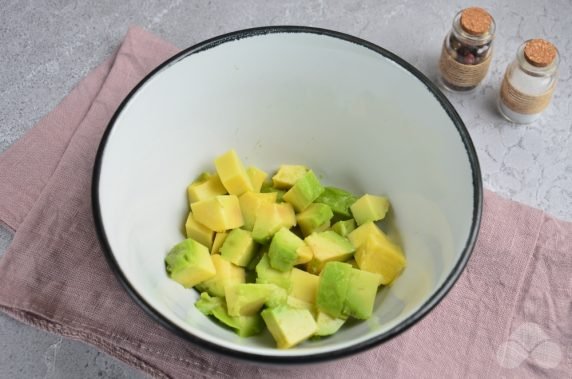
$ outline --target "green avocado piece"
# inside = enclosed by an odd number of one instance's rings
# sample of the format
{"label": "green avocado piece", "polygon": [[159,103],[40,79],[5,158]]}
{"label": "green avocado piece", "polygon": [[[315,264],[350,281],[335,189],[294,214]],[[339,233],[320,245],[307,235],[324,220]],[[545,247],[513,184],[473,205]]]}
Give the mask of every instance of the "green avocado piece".
{"label": "green avocado piece", "polygon": [[231,328],[241,337],[249,337],[258,334],[263,331],[264,324],[259,313],[252,316],[230,316],[227,311],[226,305],[223,298],[215,297],[211,297],[204,291],[195,305],[197,309],[207,316],[211,315],[215,317],[218,321]]}
{"label": "green avocado piece", "polygon": [[345,261],[352,257],[355,249],[351,243],[347,238],[341,236],[333,231],[329,230],[324,232],[314,233],[307,237],[305,239],[306,244],[311,247],[313,253],[313,257],[306,267],[308,272],[315,274],[319,274],[327,262],[334,261]]}
{"label": "green avocado piece", "polygon": [[365,194],[354,203],[350,207],[352,214],[358,225],[362,225],[371,222],[382,220],[386,215],[389,209],[389,200],[385,197]]}
{"label": "green avocado piece", "polygon": [[225,287],[227,286],[245,282],[245,272],[244,268],[235,265],[223,258],[219,254],[211,255],[212,261],[216,269],[216,275],[209,279],[196,285],[195,287],[199,292],[207,291],[210,295],[224,297],[225,295]]}
{"label": "green avocado piece", "polygon": [[354,317],[358,319],[366,319],[370,317],[372,313],[377,291],[381,278],[379,274],[373,273],[352,268],[346,297],[342,312],[346,315]]}
{"label": "green avocado piece", "polygon": [[268,256],[269,258],[271,267],[279,271],[284,272],[290,271],[294,266],[298,256],[297,251],[299,247],[304,245],[304,241],[288,229],[283,227],[274,235],[270,244]]}
{"label": "green avocado piece", "polygon": [[354,219],[350,219],[348,220],[344,220],[336,222],[330,229],[334,231],[343,237],[347,237],[348,234],[352,232],[356,228],[356,224]]}
{"label": "green avocado piece", "polygon": [[287,203],[267,203],[259,205],[256,215],[256,219],[253,227],[252,236],[255,241],[261,244],[267,243],[278,230],[283,227],[288,228],[295,226],[296,222],[295,213],[293,207]]}
{"label": "green avocado piece", "polygon": [[323,312],[318,312],[316,319],[317,329],[313,336],[318,336],[322,337],[331,335],[336,333],[341,327],[345,323],[346,319],[344,318],[334,318]]}
{"label": "green avocado piece", "polygon": [[229,232],[220,249],[221,256],[231,262],[237,265],[245,268],[256,254],[257,246],[252,237],[252,233],[246,230],[240,229],[234,229]]}
{"label": "green avocado piece", "polygon": [[182,285],[186,288],[192,287],[215,276],[216,270],[211,258],[208,248],[192,239],[189,238],[179,243],[173,247],[165,258],[165,267],[169,277]]}
{"label": "green avocado piece", "polygon": [[324,192],[324,188],[320,183],[318,179],[312,170],[310,170],[299,179],[290,190],[283,195],[283,200],[291,204],[298,213],[305,209]]}
{"label": "green avocado piece", "polygon": [[318,310],[325,313],[334,318],[341,318],[343,314],[344,306],[349,287],[352,271],[352,266],[348,264],[340,262],[329,262],[325,264],[320,276],[317,293],[316,302]]}
{"label": "green avocado piece", "polygon": [[265,309],[261,315],[268,329],[275,340],[279,349],[287,349],[309,338],[315,333],[317,328],[316,323],[310,311],[306,309],[297,309],[284,305],[278,307]]}
{"label": "green avocado piece", "polygon": [[285,291],[274,284],[241,283],[239,284],[228,286],[225,289],[226,304],[229,315],[234,316],[250,316],[256,314],[262,307],[278,289]]}
{"label": "green avocado piece", "polygon": [[352,215],[350,212],[350,206],[355,203],[358,198],[350,192],[338,188],[332,187],[325,187],[323,192],[315,201],[316,203],[320,203],[328,205],[332,210],[335,213],[342,216],[351,217]]}
{"label": "green avocado piece", "polygon": [[270,264],[270,261],[266,253],[261,259],[256,268],[256,272],[257,276],[256,283],[260,283],[265,284],[267,283],[274,284],[284,289],[289,292],[292,284],[290,279],[291,271],[283,272],[273,269]]}
{"label": "green avocado piece", "polygon": [[310,205],[303,211],[296,216],[297,223],[305,237],[315,232],[322,231],[329,227],[333,214],[332,210],[328,205],[319,203],[314,203]]}

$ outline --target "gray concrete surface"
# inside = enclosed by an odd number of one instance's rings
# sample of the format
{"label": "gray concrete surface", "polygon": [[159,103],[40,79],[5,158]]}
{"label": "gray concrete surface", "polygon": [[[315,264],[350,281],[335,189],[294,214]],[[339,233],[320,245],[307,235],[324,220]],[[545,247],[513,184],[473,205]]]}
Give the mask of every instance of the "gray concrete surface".
{"label": "gray concrete surface", "polygon": [[[239,29],[265,25],[292,24],[316,26],[338,30],[367,39],[392,51],[409,61],[432,79],[437,75],[436,65],[442,41],[455,12],[466,6],[478,5],[489,9],[497,20],[498,32],[492,69],[484,85],[470,95],[447,94],[467,125],[478,151],[486,187],[514,199],[545,210],[563,219],[572,220],[572,87],[569,52],[572,48],[572,2],[565,0],[460,1],[455,4],[446,0],[368,0],[348,1],[336,0],[234,1],[122,1],[0,0],[0,153],[19,138],[62,99],[75,83],[113,51],[124,35],[129,25],[140,25],[183,48],[207,38]],[[140,373],[84,344],[30,328],[0,314],[0,378],[139,378]],[[559,47],[562,57],[560,80],[553,103],[540,121],[528,126],[514,126],[503,120],[497,112],[495,104],[503,72],[521,42],[534,36],[550,39]],[[0,226],[0,257],[10,242],[11,234]]]}

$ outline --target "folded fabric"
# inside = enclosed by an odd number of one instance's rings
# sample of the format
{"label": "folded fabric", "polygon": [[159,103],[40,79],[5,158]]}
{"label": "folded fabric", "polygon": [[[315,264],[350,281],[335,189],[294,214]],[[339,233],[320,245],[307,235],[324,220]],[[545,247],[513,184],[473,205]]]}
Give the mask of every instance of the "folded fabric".
{"label": "folded fabric", "polygon": [[84,341],[156,377],[238,377],[251,378],[308,377],[333,378],[356,377],[527,377],[531,376],[570,377],[572,369],[572,223],[557,220],[539,211],[486,192],[481,230],[475,250],[465,272],[445,299],[423,320],[403,334],[384,344],[356,356],[312,366],[267,366],[241,362],[211,353],[176,336],[159,326],[136,305],[118,283],[107,264],[96,236],[91,208],[90,186],[95,154],[104,129],[123,98],[148,72],[178,51],[173,46],[138,28],[132,28],[115,55],[91,72],[59,105],[25,136],[0,156],[0,220],[16,233],[11,245],[0,261],[0,309],[14,318],[48,331]]}

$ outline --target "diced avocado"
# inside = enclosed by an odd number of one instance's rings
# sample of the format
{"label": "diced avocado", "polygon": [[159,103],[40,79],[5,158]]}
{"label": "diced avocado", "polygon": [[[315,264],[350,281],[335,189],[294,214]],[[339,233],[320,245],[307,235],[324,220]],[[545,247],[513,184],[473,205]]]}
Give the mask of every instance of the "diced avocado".
{"label": "diced avocado", "polygon": [[332,231],[323,231],[325,232],[315,233],[305,238],[306,244],[312,248],[313,254],[313,259],[307,265],[308,272],[315,274],[319,274],[327,262],[334,261],[344,261],[350,258],[355,250],[349,240]]}
{"label": "diced avocado", "polygon": [[365,243],[367,239],[370,235],[375,235],[385,240],[389,239],[378,226],[372,222],[368,222],[361,225],[351,232],[349,233],[347,237],[355,248],[358,249],[361,245]]}
{"label": "diced avocado", "polygon": [[224,187],[225,187],[229,194],[238,196],[248,191],[253,191],[253,187],[250,179],[242,163],[235,150],[232,149],[215,159],[215,165],[217,172]]}
{"label": "diced avocado", "polygon": [[260,192],[261,188],[262,185],[266,178],[267,178],[268,174],[262,170],[256,167],[250,167],[246,170],[252,184],[253,190],[253,192],[257,192],[256,193]]}
{"label": "diced avocado", "polygon": [[252,231],[255,223],[256,218],[256,214],[261,203],[276,203],[276,193],[257,193],[248,191],[250,192],[246,192],[239,197],[239,202],[244,221],[243,228],[247,230]]}
{"label": "diced avocado", "polygon": [[300,246],[297,250],[297,258],[295,264],[295,265],[304,264],[310,262],[313,258],[313,251],[311,247],[304,243],[304,245]]}
{"label": "diced avocado", "polygon": [[265,303],[265,306],[270,308],[275,307],[286,304],[287,303],[288,295],[287,291],[285,289],[278,286],[274,284],[268,284],[274,286],[274,290],[269,297]]}
{"label": "diced avocado", "polygon": [[343,314],[359,319],[366,319],[370,317],[372,313],[379,283],[381,279],[380,275],[373,273],[352,268],[351,274],[346,297],[343,309]]}
{"label": "diced avocado", "polygon": [[328,205],[332,210],[336,214],[342,216],[351,217],[350,206],[356,202],[357,197],[351,193],[347,191],[338,188],[332,187],[325,187],[323,193],[314,201],[317,203],[322,203]]}
{"label": "diced avocado", "polygon": [[275,284],[289,292],[291,287],[291,282],[290,278],[291,272],[282,272],[274,269],[270,266],[270,262],[268,256],[264,255],[256,267],[256,272],[257,276],[256,283],[270,283]]}
{"label": "diced avocado", "polygon": [[293,308],[300,309],[305,309],[309,311],[314,316],[315,316],[317,311],[316,308],[315,303],[312,303],[305,301],[293,296],[288,296],[287,298],[286,305],[287,305]]}
{"label": "diced avocado", "polygon": [[221,247],[228,234],[227,232],[216,232],[215,235],[214,240],[212,244],[211,251],[211,255],[218,254]]}
{"label": "diced avocado", "polygon": [[216,196],[223,195],[227,193],[218,175],[211,175],[208,173],[203,173],[196,181],[190,184],[187,188],[187,192],[189,204],[191,204],[198,201],[207,200]]}
{"label": "diced avocado", "polygon": [[269,258],[271,267],[282,272],[290,271],[296,263],[298,256],[297,249],[304,245],[304,241],[289,230],[283,227],[276,233],[274,235],[270,244],[268,256]]}
{"label": "diced avocado", "polygon": [[269,241],[276,232],[283,227],[288,229],[296,225],[296,222],[294,210],[290,204],[286,203],[277,203],[273,204],[267,203],[261,203],[256,213],[256,218],[252,232],[253,237],[256,242],[263,244]]}
{"label": "diced avocado", "polygon": [[318,312],[316,318],[317,330],[314,335],[317,336],[328,336],[336,333],[341,327],[345,323],[346,319],[344,318],[334,318],[323,312]]}
{"label": "diced avocado", "polygon": [[301,270],[297,268],[293,268],[291,274],[290,278],[292,285],[290,295],[306,302],[313,304],[315,304],[316,300],[316,295],[319,282],[319,276],[311,274],[305,271]]}
{"label": "diced avocado", "polygon": [[275,291],[284,290],[276,285],[270,284],[240,283],[242,284],[230,285],[226,286],[225,293],[227,308],[229,315],[234,316],[247,316],[256,314],[262,307],[272,296]]}
{"label": "diced avocado", "polygon": [[229,232],[220,249],[222,257],[235,264],[242,267],[246,267],[248,264],[256,254],[257,250],[257,246],[252,237],[251,232],[241,229],[234,229]]}
{"label": "diced avocado", "polygon": [[300,213],[299,212],[296,216],[297,223],[305,237],[315,232],[324,231],[330,226],[330,221],[333,217],[333,213],[329,206],[324,204],[313,203]]}
{"label": "diced avocado", "polygon": [[400,248],[396,245],[376,234],[370,234],[367,239],[366,242],[359,247],[355,255],[355,259],[360,269],[366,271],[372,272],[380,275],[380,284],[386,285],[390,283],[399,275],[406,265],[406,260]]}
{"label": "diced avocado", "polygon": [[279,349],[286,349],[294,346],[305,340],[311,336],[316,332],[317,326],[312,315],[308,310],[302,309],[297,309],[286,306],[265,309],[261,314],[264,321],[268,329],[275,340]]}
{"label": "diced avocado", "polygon": [[305,175],[308,170],[305,166],[299,165],[281,165],[279,169],[276,174],[272,178],[272,182],[274,187],[278,189],[288,189],[292,187],[297,181]]}
{"label": "diced avocado", "polygon": [[211,297],[205,292],[202,292],[199,300],[194,305],[204,314],[214,316],[218,321],[235,330],[236,333],[241,337],[249,337],[258,334],[263,331],[264,324],[260,315],[246,316],[230,316],[227,311],[225,302],[223,298]]}
{"label": "diced avocado", "polygon": [[194,218],[190,211],[185,225],[186,234],[187,238],[191,238],[205,246],[210,249],[212,245],[215,232],[202,224],[198,223]]}
{"label": "diced avocado", "polygon": [[361,225],[368,222],[383,220],[389,208],[389,203],[388,198],[366,194],[360,198],[350,207],[352,214],[358,225]]}
{"label": "diced avocado", "polygon": [[223,232],[227,230],[241,227],[244,223],[238,199],[235,195],[224,195],[222,196],[217,196],[213,198],[196,202],[191,205],[193,216],[196,221],[217,232]]}
{"label": "diced avocado", "polygon": [[276,193],[277,199],[276,197],[276,202],[280,203],[283,202],[283,196],[286,192],[285,190],[281,190],[273,187],[271,182],[264,182],[262,185],[260,192],[263,193]]}
{"label": "diced avocado", "polygon": [[344,220],[336,222],[330,229],[334,231],[343,237],[347,237],[349,233],[356,229],[356,224],[354,219],[350,219],[348,220]]}
{"label": "diced avocado", "polygon": [[166,270],[169,277],[187,288],[193,287],[197,284],[216,276],[216,270],[211,258],[209,251],[205,246],[191,239],[186,239],[173,247],[168,254],[165,259]]}
{"label": "diced avocado", "polygon": [[321,195],[325,188],[322,186],[312,170],[310,170],[300,178],[288,192],[283,196],[283,200],[293,205],[294,209],[298,212],[300,212],[307,208],[313,201]]}
{"label": "diced avocado", "polygon": [[316,304],[319,311],[324,312],[335,318],[341,318],[342,316],[351,277],[352,269],[351,265],[340,262],[327,262],[320,275],[316,299]]}
{"label": "diced avocado", "polygon": [[216,270],[216,275],[213,277],[203,282],[196,285],[196,289],[200,291],[207,291],[210,295],[224,297],[225,295],[225,287],[246,282],[245,281],[245,272],[243,268],[235,265],[223,258],[218,254],[210,255]]}

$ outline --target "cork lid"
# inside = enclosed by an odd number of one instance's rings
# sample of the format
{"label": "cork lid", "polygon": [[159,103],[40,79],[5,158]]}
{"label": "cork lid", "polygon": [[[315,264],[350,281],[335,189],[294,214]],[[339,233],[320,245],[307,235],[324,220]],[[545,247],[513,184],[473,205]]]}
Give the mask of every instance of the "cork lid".
{"label": "cork lid", "polygon": [[532,39],[525,44],[524,51],[524,56],[527,61],[534,66],[541,67],[545,67],[549,65],[553,62],[557,55],[557,50],[555,46],[551,43],[545,40],[541,39]]}
{"label": "cork lid", "polygon": [[471,7],[465,9],[461,12],[460,23],[463,30],[469,34],[474,35],[481,35],[486,34],[489,30],[493,21],[491,16],[485,9],[477,7]]}

